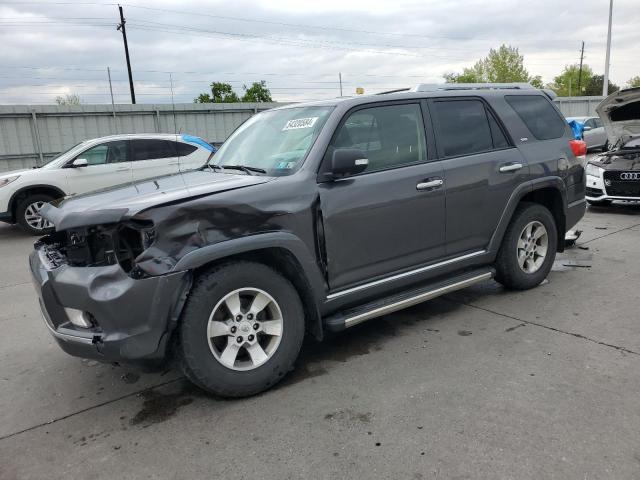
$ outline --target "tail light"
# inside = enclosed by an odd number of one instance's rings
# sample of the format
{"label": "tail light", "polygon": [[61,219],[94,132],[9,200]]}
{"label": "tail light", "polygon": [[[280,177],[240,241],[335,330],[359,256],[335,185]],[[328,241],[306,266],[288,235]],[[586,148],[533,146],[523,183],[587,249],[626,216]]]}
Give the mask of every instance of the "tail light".
{"label": "tail light", "polygon": [[571,140],[570,139],[569,144],[573,153],[576,157],[586,157],[587,151],[587,146],[585,141],[581,140]]}

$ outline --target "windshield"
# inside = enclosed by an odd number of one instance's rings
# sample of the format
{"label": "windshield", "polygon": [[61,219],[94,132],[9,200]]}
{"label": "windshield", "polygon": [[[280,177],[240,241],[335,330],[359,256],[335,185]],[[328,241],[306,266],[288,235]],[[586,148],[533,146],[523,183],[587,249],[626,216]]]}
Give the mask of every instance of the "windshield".
{"label": "windshield", "polygon": [[640,149],[640,137],[635,137],[630,140],[624,144],[622,148],[627,149]]}
{"label": "windshield", "polygon": [[270,175],[287,175],[292,173],[300,167],[331,112],[334,107],[297,107],[270,111],[253,116],[237,129],[218,151],[212,159],[213,164],[219,166],[241,166],[264,170]]}

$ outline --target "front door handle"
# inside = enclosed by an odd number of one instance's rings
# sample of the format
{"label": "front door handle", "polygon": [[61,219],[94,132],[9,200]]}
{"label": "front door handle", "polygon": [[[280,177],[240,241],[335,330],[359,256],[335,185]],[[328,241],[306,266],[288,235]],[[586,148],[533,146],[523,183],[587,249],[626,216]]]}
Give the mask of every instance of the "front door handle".
{"label": "front door handle", "polygon": [[128,167],[122,167],[117,169],[116,168],[116,172],[123,172],[128,171],[131,169]]}
{"label": "front door handle", "polygon": [[435,178],[437,179],[430,179],[426,181],[417,184],[416,187],[417,190],[426,190],[433,189],[441,187],[444,183],[444,180],[440,178]]}
{"label": "front door handle", "polygon": [[513,172],[519,170],[523,168],[523,165],[520,163],[513,163],[505,165],[504,165],[499,168],[500,173],[506,173]]}

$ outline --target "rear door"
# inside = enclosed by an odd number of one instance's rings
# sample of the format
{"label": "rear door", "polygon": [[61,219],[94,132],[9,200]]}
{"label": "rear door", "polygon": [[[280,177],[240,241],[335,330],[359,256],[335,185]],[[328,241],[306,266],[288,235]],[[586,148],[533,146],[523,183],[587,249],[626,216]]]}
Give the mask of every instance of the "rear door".
{"label": "rear door", "polygon": [[175,142],[161,139],[135,139],[131,141],[132,161],[133,177],[135,181],[143,180],[154,177],[171,174],[179,172],[179,159],[175,147]]}
{"label": "rear door", "polygon": [[324,159],[325,168],[336,148],[351,148],[363,150],[370,163],[363,173],[343,179],[321,183],[319,187],[324,226],[329,282],[332,289],[338,289],[440,259],[444,253],[444,191],[441,187],[443,173],[439,164],[428,160],[423,111],[419,102],[365,106],[347,114],[338,128]]}
{"label": "rear door", "polygon": [[[92,147],[79,154],[67,164],[68,168],[65,169],[68,186],[68,191],[70,195],[88,192],[104,188],[132,182],[132,171],[128,148],[128,141],[124,140],[106,142]],[[87,159],[87,167],[69,167],[75,159]]]}
{"label": "rear door", "polygon": [[515,187],[527,179],[528,169],[524,158],[509,140],[505,130],[485,101],[477,96],[430,100],[429,107],[432,113],[438,151],[444,173],[446,193],[446,255],[464,254],[482,250],[487,246],[510,196]]}

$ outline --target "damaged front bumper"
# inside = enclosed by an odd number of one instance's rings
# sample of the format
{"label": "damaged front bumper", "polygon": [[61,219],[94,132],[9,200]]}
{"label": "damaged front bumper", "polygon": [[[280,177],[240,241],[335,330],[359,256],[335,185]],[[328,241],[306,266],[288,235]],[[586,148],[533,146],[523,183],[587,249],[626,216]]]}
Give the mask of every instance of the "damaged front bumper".
{"label": "damaged front bumper", "polygon": [[[187,284],[190,280],[188,272],[177,272],[159,276],[136,279],[129,277],[118,264],[93,267],[75,267],[69,265],[45,244],[39,243],[30,256],[30,267],[34,284],[45,323],[62,349],[73,356],[95,359],[100,361],[148,364],[157,363],[166,357],[168,339],[179,314]],[[78,326],[79,321],[73,322],[72,314],[80,312],[87,326]]]}

